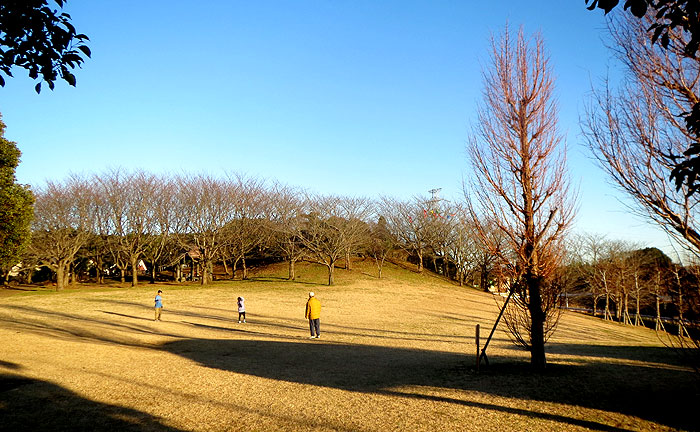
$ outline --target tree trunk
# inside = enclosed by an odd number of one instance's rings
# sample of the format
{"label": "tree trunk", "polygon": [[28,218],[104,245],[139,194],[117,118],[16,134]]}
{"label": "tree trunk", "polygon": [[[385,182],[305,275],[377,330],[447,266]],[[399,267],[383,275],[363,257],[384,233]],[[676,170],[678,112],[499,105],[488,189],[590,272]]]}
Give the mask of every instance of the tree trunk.
{"label": "tree trunk", "polygon": [[224,269],[225,272],[227,276],[231,277],[231,272],[230,274],[229,269],[227,265],[227,259],[224,258],[222,261]]}
{"label": "tree trunk", "polygon": [[138,285],[138,258],[132,258],[131,262],[131,266],[132,276],[131,286],[134,287]]}
{"label": "tree trunk", "polygon": [[211,259],[207,257],[200,261],[200,284],[203,285],[207,285],[209,282],[208,277],[209,279],[208,271],[210,264]]}
{"label": "tree trunk", "polygon": [[153,263],[152,261],[151,278],[150,283],[153,284],[155,283],[156,279],[156,274],[157,264],[154,259]]}
{"label": "tree trunk", "polygon": [[624,293],[623,298],[623,316],[624,324],[629,325],[633,324],[632,323],[629,313],[628,309],[629,295],[628,293]]}
{"label": "tree trunk", "polygon": [[485,292],[489,292],[488,281],[489,274],[488,269],[488,267],[486,263],[482,263],[481,268],[481,272],[480,284],[481,290]]}
{"label": "tree trunk", "polygon": [[544,330],[545,318],[545,314],[542,309],[541,296],[541,278],[528,274],[527,279],[530,300],[528,306],[530,311],[531,321],[531,365],[535,370],[540,371],[544,370],[546,366]]}
{"label": "tree trunk", "polygon": [[232,263],[232,271],[233,275],[232,279],[234,279],[235,281],[235,277],[237,269],[237,264],[240,258],[237,257]]}
{"label": "tree trunk", "polygon": [[683,295],[682,288],[679,281],[678,293],[679,291],[679,301],[678,306],[679,312],[678,333],[679,337],[684,337],[682,336],[687,335],[687,331],[685,327],[683,322],[684,318],[683,311]]}
{"label": "tree trunk", "polygon": [[296,276],[295,275],[295,262],[296,260],[290,257],[289,261],[288,272],[288,280],[295,280]]}
{"label": "tree trunk", "polygon": [[656,298],[656,317],[655,330],[657,331],[661,330],[665,331],[665,328],[663,322],[661,318],[660,309],[660,297],[657,293]]}
{"label": "tree trunk", "polygon": [[63,285],[64,287],[68,287],[69,286],[70,278],[70,264],[65,264],[64,269],[63,281]]}
{"label": "tree trunk", "polygon": [[423,265],[423,256],[422,252],[419,252],[418,255],[418,271],[419,273],[423,273],[424,266]]}
{"label": "tree trunk", "polygon": [[594,295],[593,298],[593,316],[596,317],[597,315],[597,308],[598,296]]}
{"label": "tree trunk", "polygon": [[104,265],[103,261],[101,257],[96,258],[97,283],[100,284],[104,284]]}
{"label": "tree trunk", "polygon": [[64,274],[65,276],[65,266],[64,261],[60,260],[59,260],[57,264],[56,271],[56,291],[59,291],[64,289],[65,279]]}
{"label": "tree trunk", "polygon": [[246,265],[245,255],[244,257],[243,255],[241,259],[242,267],[242,273],[243,271],[242,278],[243,280],[247,280],[248,278],[248,269]]}
{"label": "tree trunk", "polygon": [[349,250],[345,252],[345,269],[348,270],[352,270],[351,267],[350,252]]}
{"label": "tree trunk", "polygon": [[333,285],[334,281],[334,268],[335,266],[334,261],[331,261],[330,265],[327,265],[328,271],[328,284],[329,286]]}

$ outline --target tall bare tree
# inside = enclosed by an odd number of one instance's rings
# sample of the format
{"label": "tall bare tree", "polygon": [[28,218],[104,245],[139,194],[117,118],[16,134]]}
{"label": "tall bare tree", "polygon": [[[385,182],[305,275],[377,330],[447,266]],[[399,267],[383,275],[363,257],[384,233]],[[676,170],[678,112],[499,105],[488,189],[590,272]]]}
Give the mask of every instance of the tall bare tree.
{"label": "tall bare tree", "polygon": [[[538,33],[527,39],[521,29],[514,38],[507,27],[501,36],[492,39],[490,65],[483,73],[484,93],[478,112],[478,122],[469,140],[468,149],[474,170],[469,207],[484,246],[499,258],[500,265],[508,274],[514,301],[507,323],[515,342],[530,350],[532,367],[539,370],[546,367],[545,342],[553,330],[556,319],[556,284],[552,277],[563,256],[563,238],[575,214],[566,174],[565,148],[557,125],[557,106],[554,96],[554,80],[542,37]],[[478,217],[487,218],[507,237],[506,247],[494,244]]]}

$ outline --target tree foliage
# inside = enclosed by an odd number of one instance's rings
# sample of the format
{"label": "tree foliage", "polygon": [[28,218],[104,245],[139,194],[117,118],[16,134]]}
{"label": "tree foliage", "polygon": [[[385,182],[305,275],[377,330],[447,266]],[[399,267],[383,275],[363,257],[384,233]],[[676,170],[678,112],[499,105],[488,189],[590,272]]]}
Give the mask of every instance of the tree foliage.
{"label": "tree foliage", "polygon": [[4,138],[5,125],[0,116],[0,268],[5,272],[19,261],[19,257],[30,237],[30,225],[32,217],[34,197],[28,187],[15,183],[15,170],[19,163],[21,153],[15,143]]}
{"label": "tree foliage", "polygon": [[[51,0],[3,0],[0,4],[0,87],[5,85],[3,74],[12,78],[12,69],[16,66],[27,70],[30,78],[40,80],[35,87],[37,94],[41,91],[42,81],[46,83],[50,89],[54,90],[55,82],[60,78],[72,86],[76,85],[76,79],[71,70],[82,65],[86,57],[91,57],[91,52],[86,43],[89,39],[86,35],[77,32],[71,21],[71,15],[50,7]],[[66,0],[53,0],[61,9],[64,5]]]}

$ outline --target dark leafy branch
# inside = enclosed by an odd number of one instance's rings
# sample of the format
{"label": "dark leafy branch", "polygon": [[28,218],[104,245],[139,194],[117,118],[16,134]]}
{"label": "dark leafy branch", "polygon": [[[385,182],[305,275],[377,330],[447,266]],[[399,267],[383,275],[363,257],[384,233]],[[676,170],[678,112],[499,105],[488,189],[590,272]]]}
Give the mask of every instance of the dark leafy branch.
{"label": "dark leafy branch", "polygon": [[5,85],[5,76],[13,77],[12,70],[15,67],[26,69],[30,78],[39,80],[34,89],[39,93],[44,81],[52,91],[57,80],[62,79],[72,86],[76,85],[76,79],[71,70],[82,66],[85,59],[91,57],[91,52],[86,43],[89,39],[86,35],[77,32],[71,22],[71,16],[49,6],[52,2],[62,9],[66,0],[3,0],[0,4],[0,87]]}

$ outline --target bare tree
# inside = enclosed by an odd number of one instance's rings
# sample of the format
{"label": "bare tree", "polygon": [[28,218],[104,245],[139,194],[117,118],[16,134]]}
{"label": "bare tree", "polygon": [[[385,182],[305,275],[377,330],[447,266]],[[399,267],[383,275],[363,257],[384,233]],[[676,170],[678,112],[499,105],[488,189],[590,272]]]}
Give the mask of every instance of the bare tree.
{"label": "bare tree", "polygon": [[423,271],[424,265],[424,258],[428,244],[428,231],[429,217],[427,200],[419,197],[415,197],[409,201],[402,201],[388,197],[382,197],[380,204],[379,203],[381,215],[385,217],[387,221],[387,226],[392,234],[398,241],[398,245],[409,254],[414,254],[417,259],[417,269],[419,273]]}
{"label": "bare tree", "polygon": [[627,261],[633,281],[632,295],[635,303],[635,308],[633,325],[638,326],[644,326],[641,310],[642,306],[647,306],[649,295],[649,279],[648,270],[652,263],[645,256],[635,252],[630,255]]}
{"label": "bare tree", "polygon": [[88,182],[79,177],[73,176],[68,179],[64,185],[50,182],[45,187],[35,191],[36,201],[34,208],[35,214],[33,225],[33,238],[30,248],[33,254],[39,258],[39,264],[47,266],[56,272],[56,289],[60,290],[66,287],[69,279],[70,270],[76,255],[89,239],[90,233],[88,228],[90,201],[90,191]]}
{"label": "bare tree", "polygon": [[[514,302],[506,321],[515,341],[530,351],[532,367],[539,370],[546,367],[545,343],[554,328],[557,315],[558,284],[553,277],[563,255],[563,238],[574,216],[574,207],[570,198],[566,171],[565,150],[557,125],[557,107],[554,97],[554,81],[542,38],[539,34],[527,40],[521,29],[514,39],[507,28],[499,39],[492,39],[490,68],[484,70],[484,98],[478,112],[478,123],[469,140],[468,149],[474,170],[469,208],[485,248],[498,257],[502,268],[509,273]],[[492,242],[478,216],[487,217],[508,240],[505,248]]]}
{"label": "bare tree", "polygon": [[272,240],[276,247],[282,254],[288,263],[288,280],[296,280],[295,263],[303,258],[305,252],[300,239],[300,234],[302,231],[303,220],[302,213],[304,208],[299,191],[280,184],[275,184],[270,194],[272,198],[270,205],[269,218],[271,222],[273,233]]}
{"label": "bare tree", "polygon": [[[231,217],[223,232],[226,239],[227,246],[221,250],[223,255],[224,251],[232,258],[232,271],[235,278],[236,268],[239,261],[242,265],[242,279],[248,279],[248,270],[245,258],[256,248],[265,243],[268,227],[265,211],[268,200],[268,194],[262,182],[256,179],[248,179],[238,175],[235,179],[230,180],[230,192],[234,198],[230,209]],[[222,256],[223,260],[228,257]]]}
{"label": "bare tree", "polygon": [[[457,209],[448,200],[435,200],[431,199],[428,203],[426,222],[425,224],[426,232],[426,244],[429,249],[433,264],[435,273],[449,277],[449,271],[450,257],[449,252],[452,248],[455,242],[459,240]],[[441,268],[438,268],[438,261],[441,261]]]}
{"label": "bare tree", "polygon": [[649,219],[662,228],[693,254],[700,253],[700,234],[697,230],[698,205],[700,198],[699,194],[689,195],[685,185],[678,191],[667,178],[675,165],[674,155],[682,154],[692,137],[685,128],[680,114],[689,111],[700,99],[698,83],[700,76],[700,59],[693,59],[683,56],[687,35],[675,30],[669,30],[670,40],[667,50],[649,42],[647,30],[652,22],[650,18],[639,20],[623,16],[608,25],[613,44],[611,48],[626,70],[624,82],[616,91],[607,82],[601,90],[595,90],[581,123],[584,136],[600,165],[608,174],[615,185],[633,199],[634,204],[631,208],[635,213]]}
{"label": "bare tree", "polygon": [[334,271],[337,261],[357,244],[358,233],[362,231],[359,226],[360,218],[365,211],[369,214],[370,208],[363,210],[362,199],[358,200],[337,196],[317,196],[306,199],[307,208],[303,217],[304,221],[299,227],[298,238],[308,252],[307,258],[315,262],[326,266],[328,270],[328,285],[332,285],[334,281]]}
{"label": "bare tree", "polygon": [[[700,58],[684,56],[684,49],[690,35],[678,29],[668,29],[668,44],[665,49],[656,44],[648,44],[653,17],[649,16],[636,20],[623,16],[618,19],[609,21],[610,47],[625,69],[624,81],[616,91],[607,81],[603,88],[595,91],[581,123],[584,136],[599,162],[615,184],[632,199],[631,210],[656,224],[664,230],[693,257],[700,257],[700,234],[698,227],[700,196],[687,186],[695,183],[695,178],[689,178],[687,183],[678,182],[674,186],[669,180],[669,175],[677,164],[678,158],[695,138],[681,118],[700,102]],[[662,276],[660,271],[657,280],[651,285],[657,308],[656,329],[663,328],[660,312],[660,304],[665,290]],[[686,340],[679,336],[672,344],[683,347],[692,347],[697,353],[700,342],[697,337]],[[684,296],[677,296],[677,300],[682,300]]]}
{"label": "bare tree", "polygon": [[370,229],[367,222],[369,218],[374,212],[374,205],[373,201],[365,197],[345,197],[341,200],[342,216],[345,221],[343,228],[343,234],[345,242],[345,270],[351,270],[351,257],[366,245],[369,240]]}
{"label": "bare tree", "polygon": [[369,227],[369,239],[366,246],[367,252],[374,260],[378,271],[378,278],[381,279],[383,267],[386,259],[391,252],[396,248],[396,240],[388,229],[386,220],[383,216],[379,216],[376,223],[372,223]]}
{"label": "bare tree", "polygon": [[202,273],[200,281],[202,285],[208,284],[212,279],[214,259],[220,255],[221,249],[227,245],[227,239],[225,233],[226,226],[231,222],[235,196],[235,188],[230,181],[221,180],[206,175],[182,176],[176,179],[179,191],[177,216],[182,221],[177,225],[182,227],[177,239],[185,249],[189,251],[194,247],[202,263]]}
{"label": "bare tree", "polygon": [[128,230],[128,223],[127,218],[129,203],[128,196],[123,191],[127,176],[122,170],[116,169],[93,177],[94,183],[99,186],[95,196],[98,200],[98,212],[94,214],[100,217],[100,232],[104,233],[113,263],[119,270],[121,283],[125,282],[127,268],[129,264],[129,258],[127,248],[124,244]]}
{"label": "bare tree", "polygon": [[179,254],[174,254],[175,243],[172,234],[177,228],[173,226],[178,220],[175,216],[175,200],[176,191],[174,182],[168,178],[155,178],[149,187],[153,188],[148,192],[149,205],[152,216],[148,233],[144,239],[145,247],[142,255],[151,262],[151,283],[155,283],[159,265],[164,260],[169,260],[168,264],[173,265],[180,260]]}

